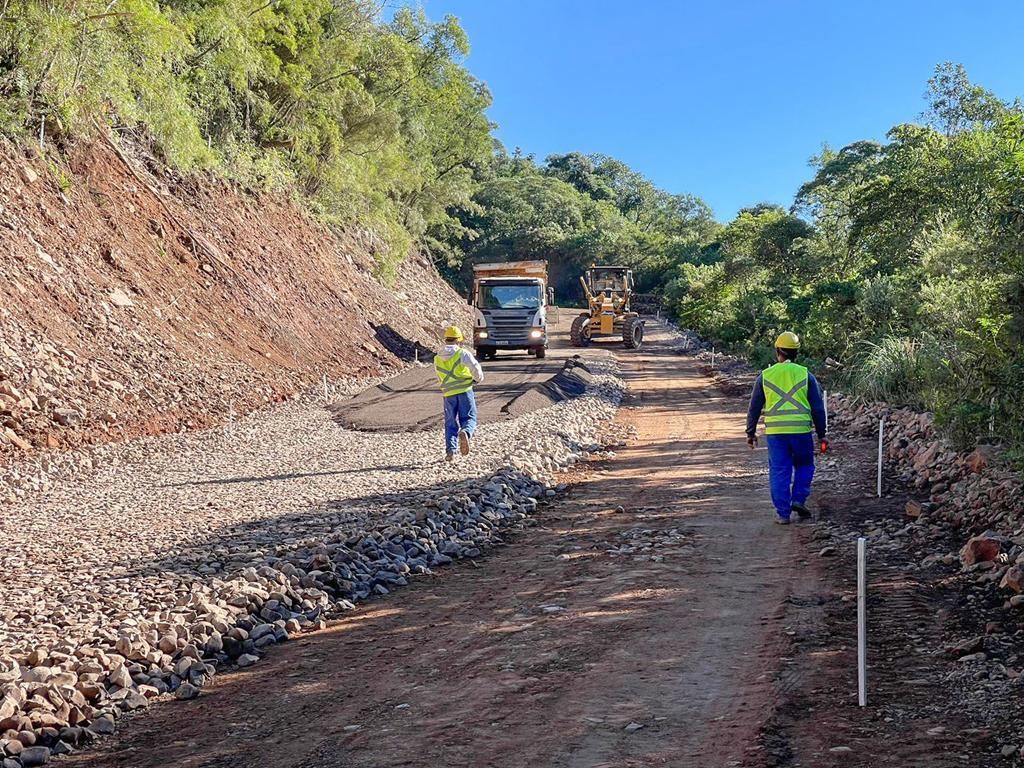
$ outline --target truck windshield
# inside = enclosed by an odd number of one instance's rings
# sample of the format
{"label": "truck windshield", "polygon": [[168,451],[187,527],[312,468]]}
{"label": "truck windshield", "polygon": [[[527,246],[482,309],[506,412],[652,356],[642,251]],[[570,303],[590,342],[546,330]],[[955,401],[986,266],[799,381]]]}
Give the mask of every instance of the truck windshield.
{"label": "truck windshield", "polygon": [[480,285],[479,294],[479,309],[539,309],[542,304],[542,289],[540,285],[532,284],[488,285]]}

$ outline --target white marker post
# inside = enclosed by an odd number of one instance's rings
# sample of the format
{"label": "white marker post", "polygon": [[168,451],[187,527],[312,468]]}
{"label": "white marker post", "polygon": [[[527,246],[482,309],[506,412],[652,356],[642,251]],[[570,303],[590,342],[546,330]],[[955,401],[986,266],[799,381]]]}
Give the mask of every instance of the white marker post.
{"label": "white marker post", "polygon": [[825,416],[825,433],[828,434],[828,394],[827,390],[823,390],[823,404]]}
{"label": "white marker post", "polygon": [[857,542],[857,584],[858,594],[857,617],[858,645],[858,694],[859,706],[864,708],[867,704],[866,623],[866,541],[865,537],[858,537]]}
{"label": "white marker post", "polygon": [[883,456],[884,422],[884,417],[879,422],[878,445],[877,483],[877,495],[880,499],[882,496],[882,478]]}
{"label": "white marker post", "polygon": [[711,359],[711,367],[713,371],[715,365],[716,348],[713,346],[712,350]]}
{"label": "white marker post", "polygon": [[419,361],[418,346],[414,346],[414,360],[415,364],[419,365]]}

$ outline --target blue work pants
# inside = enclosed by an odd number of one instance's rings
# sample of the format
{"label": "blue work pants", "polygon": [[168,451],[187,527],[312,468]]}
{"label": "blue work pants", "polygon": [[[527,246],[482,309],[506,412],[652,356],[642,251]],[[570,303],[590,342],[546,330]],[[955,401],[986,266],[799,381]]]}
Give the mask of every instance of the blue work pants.
{"label": "blue work pants", "polygon": [[814,433],[766,435],[769,461],[769,476],[772,501],[779,516],[788,519],[791,513],[793,502],[804,504],[810,495],[814,470]]}
{"label": "blue work pants", "polygon": [[458,449],[458,433],[464,429],[471,437],[474,433],[477,425],[477,408],[474,394],[471,388],[468,392],[444,397],[444,417],[446,453],[455,453]]}

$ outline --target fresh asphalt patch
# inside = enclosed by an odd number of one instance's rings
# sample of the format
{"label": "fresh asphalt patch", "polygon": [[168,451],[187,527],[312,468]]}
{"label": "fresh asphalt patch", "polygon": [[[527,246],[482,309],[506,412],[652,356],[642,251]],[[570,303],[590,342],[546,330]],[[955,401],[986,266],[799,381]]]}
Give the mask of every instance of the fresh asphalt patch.
{"label": "fresh asphalt patch", "polygon": [[[583,394],[591,378],[586,364],[577,356],[549,356],[541,361],[523,354],[502,356],[496,360],[483,362],[485,381],[474,389],[477,401],[479,422],[484,424],[505,421]],[[331,406],[336,421],[348,429],[371,432],[415,432],[439,428],[442,420],[442,401],[433,367],[429,364],[419,364],[390,379]]]}

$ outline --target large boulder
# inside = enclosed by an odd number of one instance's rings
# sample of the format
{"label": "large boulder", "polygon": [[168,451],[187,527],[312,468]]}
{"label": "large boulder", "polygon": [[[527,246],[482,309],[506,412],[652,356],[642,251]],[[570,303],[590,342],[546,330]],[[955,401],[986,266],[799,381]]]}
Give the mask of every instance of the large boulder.
{"label": "large boulder", "polygon": [[965,567],[982,562],[995,561],[1000,555],[1009,550],[1012,545],[1011,540],[994,531],[988,530],[968,540],[961,550],[960,555],[961,564]]}

